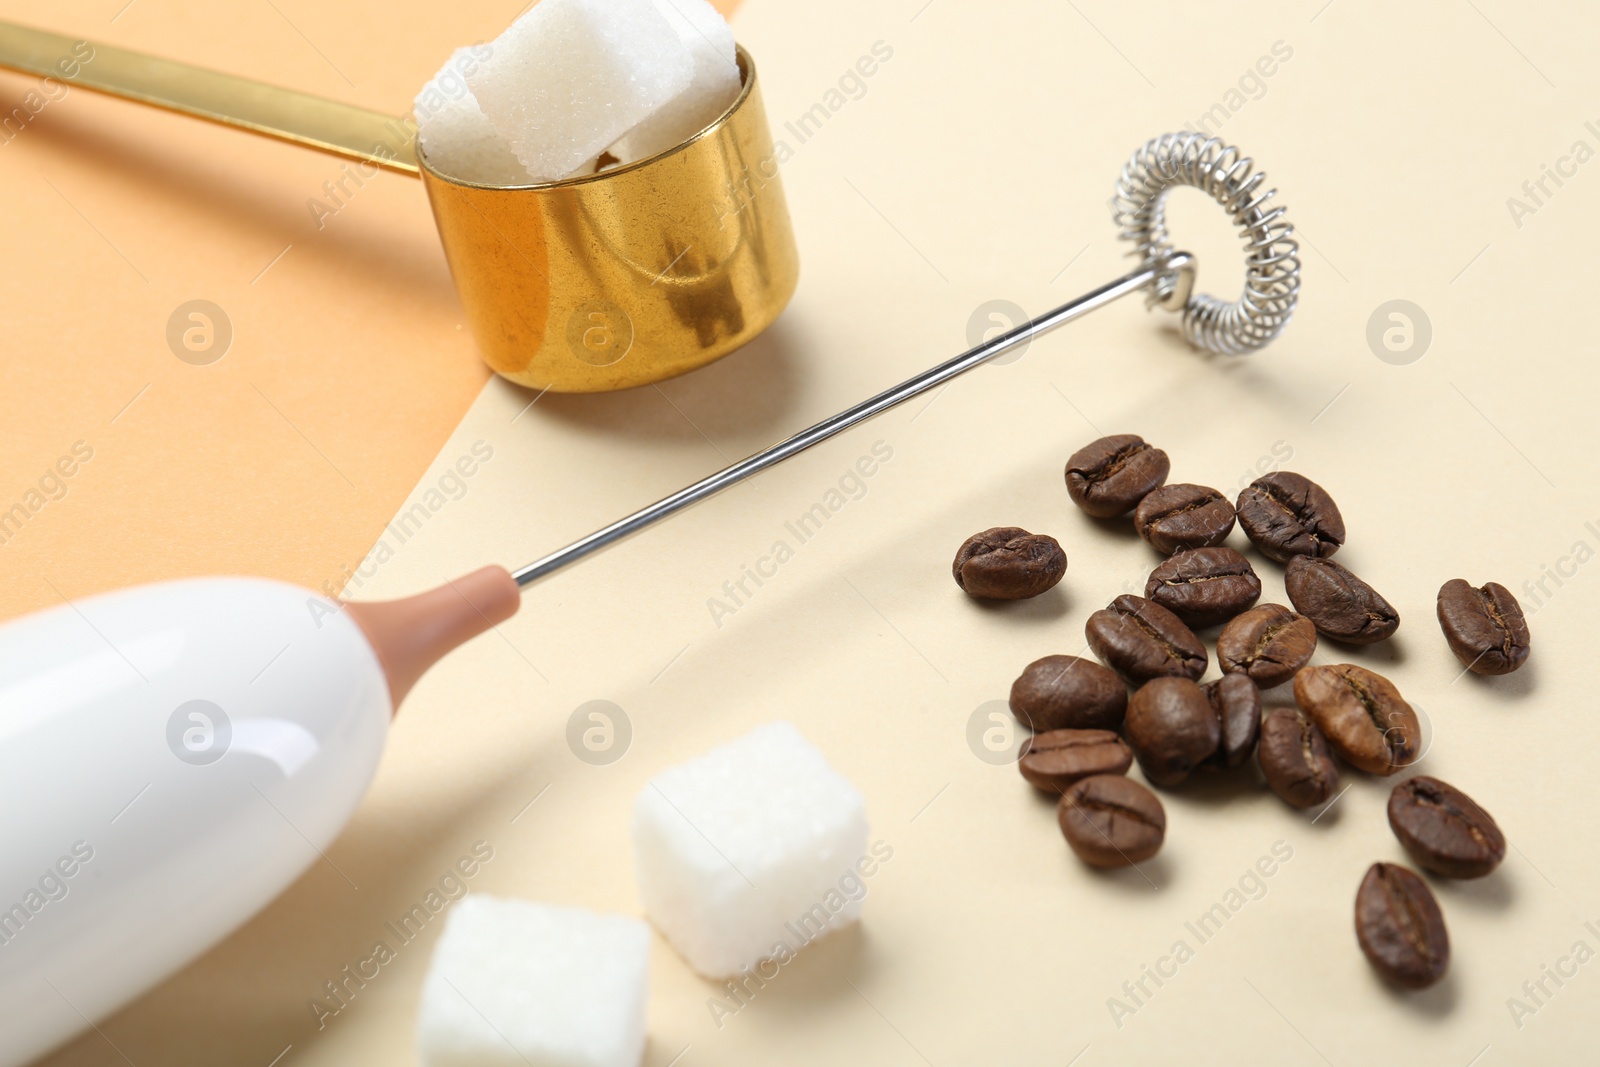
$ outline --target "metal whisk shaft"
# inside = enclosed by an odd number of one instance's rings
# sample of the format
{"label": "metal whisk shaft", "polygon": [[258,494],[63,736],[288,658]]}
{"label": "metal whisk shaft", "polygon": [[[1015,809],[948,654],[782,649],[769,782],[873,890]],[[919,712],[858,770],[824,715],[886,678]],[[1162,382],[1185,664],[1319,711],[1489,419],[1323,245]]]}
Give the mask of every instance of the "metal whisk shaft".
{"label": "metal whisk shaft", "polygon": [[[1262,188],[1266,177],[1237,149],[1198,134],[1180,133],[1155,138],[1140,148],[1123,168],[1114,203],[1121,237],[1131,241],[1140,268],[959,355],[613,523],[514,572],[517,583],[523,588],[546,576],[981,365],[1021,344],[1137,290],[1150,289],[1151,303],[1183,314],[1183,331],[1191,346],[1218,353],[1243,353],[1262,347],[1280,335],[1295,311],[1299,284],[1298,248],[1281,206],[1268,205],[1276,190]],[[1232,303],[1194,291],[1195,270],[1192,256],[1172,249],[1165,225],[1164,208],[1166,195],[1177,185],[1190,185],[1209,193],[1227,209],[1245,238],[1247,273],[1244,295]]]}

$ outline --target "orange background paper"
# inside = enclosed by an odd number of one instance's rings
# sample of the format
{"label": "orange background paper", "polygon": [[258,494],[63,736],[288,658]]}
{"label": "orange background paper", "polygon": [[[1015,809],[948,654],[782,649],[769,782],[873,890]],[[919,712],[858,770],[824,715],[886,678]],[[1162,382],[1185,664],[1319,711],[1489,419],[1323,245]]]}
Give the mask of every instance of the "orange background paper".
{"label": "orange background paper", "polygon": [[[340,589],[489,377],[463,321],[420,182],[387,172],[367,180],[320,229],[307,203],[347,167],[340,159],[75,89],[59,91],[34,120],[0,148],[0,201],[6,203],[0,290],[6,416],[0,422],[0,513],[19,503],[77,442],[94,453],[17,532],[0,545],[0,619],[127,584],[198,574],[245,573]],[[185,0],[78,0],[49,6],[0,0],[0,19],[172,58],[389,112],[405,113],[416,91],[457,45],[493,37],[527,6],[519,0],[461,5],[364,0],[330,5],[309,0],[217,4]],[[169,316],[193,298],[222,306],[235,333],[225,357],[197,367],[176,358],[165,340]],[[38,84],[38,78],[0,72],[0,113],[9,115]]]}

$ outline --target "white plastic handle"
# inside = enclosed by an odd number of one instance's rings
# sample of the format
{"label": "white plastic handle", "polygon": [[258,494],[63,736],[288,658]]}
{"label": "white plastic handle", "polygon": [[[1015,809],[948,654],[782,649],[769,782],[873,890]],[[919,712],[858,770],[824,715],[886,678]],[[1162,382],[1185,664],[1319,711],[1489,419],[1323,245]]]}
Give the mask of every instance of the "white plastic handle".
{"label": "white plastic handle", "polygon": [[368,640],[338,605],[299,587],[254,579],[212,578],[151,585],[87,599],[0,625],[0,950],[0,1067],[26,1063],[137,996],[219,941],[277,895],[323,852],[351,816],[377,767],[391,712],[387,683]]}

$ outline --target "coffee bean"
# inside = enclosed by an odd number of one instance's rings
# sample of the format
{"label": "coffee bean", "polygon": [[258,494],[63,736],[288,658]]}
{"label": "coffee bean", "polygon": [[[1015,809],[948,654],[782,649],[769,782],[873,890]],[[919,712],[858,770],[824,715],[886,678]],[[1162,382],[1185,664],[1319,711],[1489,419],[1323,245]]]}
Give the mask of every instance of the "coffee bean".
{"label": "coffee bean", "polygon": [[1261,720],[1261,695],[1257,685],[1244,674],[1236,673],[1204,685],[1202,689],[1220,725],[1220,743],[1206,765],[1220,769],[1231,769],[1243,763],[1256,748]]}
{"label": "coffee bean", "polygon": [[1281,605],[1270,603],[1259,605],[1235,617],[1224,626],[1217,639],[1217,654],[1220,667],[1226,673],[1242,673],[1264,689],[1284,683],[1311,660],[1317,644],[1316,628],[1311,621]]}
{"label": "coffee bean", "polygon": [[1145,776],[1154,784],[1169,787],[1181,784],[1195,768],[1209,759],[1216,753],[1222,742],[1222,725],[1207,696],[1198,684],[1186,678],[1168,677],[1154,679],[1137,690],[1130,699],[1125,724],[1126,739]]}
{"label": "coffee bean", "polygon": [[1478,878],[1492,872],[1505,856],[1506,840],[1492,817],[1464,793],[1439,779],[1419,775],[1398,784],[1391,793],[1387,808],[1390,825],[1407,852],[1423,869],[1452,878]]}
{"label": "coffee bean", "polygon": [[1115,518],[1133,510],[1143,497],[1163,483],[1170,469],[1170,460],[1165,452],[1149,445],[1138,435],[1124,434],[1101,438],[1080,449],[1071,456],[1066,466],[1065,477],[1070,497],[1085,513],[1098,518]]}
{"label": "coffee bean", "polygon": [[1141,597],[1122,594],[1106,608],[1094,613],[1086,623],[1085,633],[1090,647],[1100,659],[1136,687],[1156,677],[1174,676],[1198,679],[1205,671],[1208,661],[1205,647],[1189,628],[1170,611]]}
{"label": "coffee bean", "polygon": [[1080,859],[1094,867],[1113,868],[1137,863],[1155,856],[1163,841],[1166,824],[1164,809],[1157,797],[1141,784],[1121,775],[1099,775],[1078,781],[1063,794],[1058,809],[1058,822],[1068,843]]}
{"label": "coffee bean", "polygon": [[1217,490],[1193,484],[1179,483],[1165,485],[1150,492],[1139,502],[1134,514],[1135,527],[1140,536],[1158,551],[1169,554],[1182,549],[1216,546],[1223,542],[1235,526],[1235,507]]}
{"label": "coffee bean", "polygon": [[1293,708],[1278,708],[1269,713],[1260,725],[1258,761],[1269,787],[1281,798],[1296,808],[1306,808],[1326,802],[1338,788],[1339,772],[1322,733],[1313,720]]}
{"label": "coffee bean", "polygon": [[1144,592],[1147,598],[1170,610],[1190,626],[1202,627],[1223,622],[1250,608],[1260,596],[1261,583],[1248,561],[1237,551],[1222,546],[1179,551],[1151,572]]}
{"label": "coffee bean", "polygon": [[1314,719],[1337,754],[1358,769],[1386,776],[1415,761],[1420,751],[1420,726],[1415,712],[1389,680],[1373,672],[1352,664],[1304,667],[1294,678],[1294,697],[1299,707]]}
{"label": "coffee bean", "polygon": [[1018,720],[1036,732],[1070,729],[1083,730],[1119,730],[1123,722],[1127,701],[1127,691],[1122,681],[1109,669],[1096,662],[1069,655],[1050,655],[1030,663],[1013,684],[1010,691],[1010,708]]}
{"label": "coffee bean", "polygon": [[1301,555],[1289,561],[1285,575],[1286,591],[1296,610],[1310,619],[1320,634],[1351,644],[1370,644],[1387,638],[1395,632],[1400,622],[1398,612],[1368,584],[1338,562]]}
{"label": "coffee bean", "polygon": [[1505,586],[1491,582],[1476,590],[1464,579],[1452,579],[1440,589],[1437,601],[1437,615],[1449,646],[1460,662],[1474,673],[1481,675],[1503,675],[1515,670],[1527,659],[1530,649],[1529,629],[1519,603]]}
{"label": "coffee bean", "polygon": [[991,528],[974,536],[963,543],[954,561],[953,570],[956,583],[970,595],[981,598],[1002,599],[1021,599],[1034,597],[1048,590],[1059,582],[1067,567],[1067,557],[1057,541],[1050,536],[1032,534],[1019,527]]}
{"label": "coffee bean", "polygon": [[1250,539],[1264,555],[1281,563],[1298,556],[1326,557],[1334,554],[1345,539],[1345,526],[1337,506],[1325,490],[1302,475],[1289,472],[1275,472],[1258,479],[1239,494],[1237,505],[1238,521]]}
{"label": "coffee bean", "polygon": [[1132,764],[1132,753],[1116,733],[1108,730],[1061,729],[1041,733],[1029,738],[1024,744],[1018,764],[1022,776],[1031,784],[1042,791],[1059,794],[1080,780],[1097,775],[1123,775]]}
{"label": "coffee bean", "polygon": [[1448,935],[1441,912],[1429,888],[1416,873],[1400,865],[1379,862],[1372,865],[1362,881],[1355,902],[1355,925],[1359,944],[1371,964],[1385,979],[1408,988],[1424,988],[1439,980],[1447,970],[1450,952]]}

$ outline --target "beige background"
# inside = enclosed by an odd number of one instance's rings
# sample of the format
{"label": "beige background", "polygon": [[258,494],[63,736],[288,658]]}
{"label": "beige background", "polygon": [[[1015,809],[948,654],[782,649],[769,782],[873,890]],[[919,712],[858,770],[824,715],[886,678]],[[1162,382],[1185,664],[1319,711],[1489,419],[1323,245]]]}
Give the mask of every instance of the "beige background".
{"label": "beige background", "polygon": [[[794,307],[759,343],[694,376],[620,396],[544,399],[491,381],[417,490],[482,439],[495,456],[359,594],[399,595],[491,560],[516,565],[963,347],[973,308],[999,297],[1040,312],[1123,269],[1104,206],[1119,165],[1141,139],[1199,117],[1280,39],[1294,54],[1221,129],[1263,161],[1305,237],[1302,311],[1280,344],[1244,361],[1199,358],[1134,301],[1067,327],[1009,366],[984,369],[532,590],[521,616],[452,657],[419,686],[399,717],[374,793],[328,855],[360,888],[319,860],[285,896],[214,952],[48,1063],[135,1063],[410,1063],[411,1024],[432,930],[319,1030],[307,1003],[480,838],[496,849],[474,888],[637,914],[626,829],[632,797],[656,770],[774,717],[794,720],[861,789],[892,859],[871,882],[863,926],[807,951],[719,1030],[705,1004],[717,992],[656,942],[647,1063],[698,1064],[1235,1063],[1571,1063],[1591,1060],[1600,963],[1590,962],[1518,1029],[1506,1004],[1600,920],[1600,872],[1588,836],[1597,727],[1585,678],[1597,625],[1592,562],[1536,602],[1523,589],[1583,544],[1600,549],[1590,353],[1592,236],[1600,219],[1600,163],[1588,164],[1518,229],[1505,201],[1582,137],[1595,147],[1594,16],[1576,4],[1305,2],[1221,5],[1012,4],[751,0],[734,25],[760,66],[775,128],[808,109],[878,39],[895,55],[784,168],[806,270]],[[1342,560],[1372,581],[1405,616],[1398,637],[1377,650],[1322,650],[1385,672],[1427,713],[1434,741],[1420,768],[1459,784],[1497,815],[1514,847],[1500,871],[1480,883],[1434,883],[1455,943],[1451,977],[1432,991],[1400,996],[1377,982],[1353,942],[1350,901],[1367,864],[1401,856],[1382,814],[1388,784],[1350,774],[1351,790],[1321,818],[1291,811],[1246,776],[1166,794],[1168,845],[1143,871],[1095,874],[1070,857],[1046,802],[968,749],[968,719],[1035,656],[1081,650],[1083,619],[1157,562],[1142,542],[1074,511],[1060,482],[1066,454],[1101,432],[1140,431],[1173,455],[1173,477],[1233,489],[1275,450],[1337,496],[1351,531]],[[1435,590],[1456,575],[1508,584],[1533,612],[1534,658],[1511,678],[1462,678],[1431,617]],[[965,535],[1001,523],[1055,533],[1072,561],[1062,586],[1034,602],[996,607],[969,602],[948,579],[949,559]],[[894,457],[734,615],[715,626],[706,604],[881,439]],[[632,748],[607,768],[581,764],[564,742],[569,713],[591,698],[616,701],[632,720]],[[1435,336],[1419,362],[1393,367],[1367,348],[1368,316],[1392,298],[1425,308]],[[1239,255],[1214,208],[1185,203],[1174,227],[1202,258],[1201,283],[1232,295]],[[1184,929],[1281,840],[1293,858],[1204,946]],[[1196,955],[1119,1029],[1106,1002],[1183,937]],[[1257,558],[1269,598],[1282,599],[1281,569]]]}

